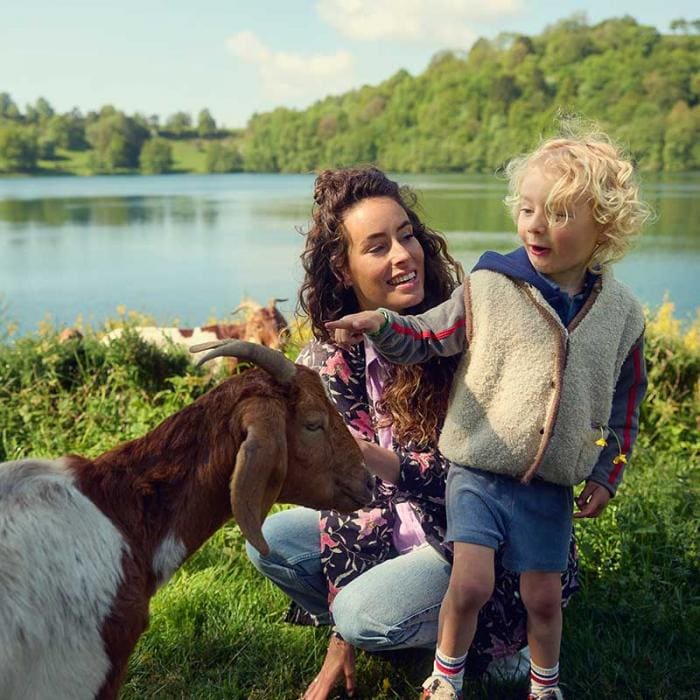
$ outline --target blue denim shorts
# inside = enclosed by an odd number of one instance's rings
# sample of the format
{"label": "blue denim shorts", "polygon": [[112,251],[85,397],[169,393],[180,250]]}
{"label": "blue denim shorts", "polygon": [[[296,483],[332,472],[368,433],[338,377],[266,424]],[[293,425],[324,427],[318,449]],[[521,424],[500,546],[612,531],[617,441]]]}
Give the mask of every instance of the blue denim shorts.
{"label": "blue denim shorts", "polygon": [[519,573],[526,571],[565,571],[567,563],[573,516],[573,489],[569,486],[563,486],[536,479],[526,485],[511,477],[453,464],[448,472],[446,497],[447,517],[446,541],[472,543],[496,549],[503,545],[503,564],[506,568]]}

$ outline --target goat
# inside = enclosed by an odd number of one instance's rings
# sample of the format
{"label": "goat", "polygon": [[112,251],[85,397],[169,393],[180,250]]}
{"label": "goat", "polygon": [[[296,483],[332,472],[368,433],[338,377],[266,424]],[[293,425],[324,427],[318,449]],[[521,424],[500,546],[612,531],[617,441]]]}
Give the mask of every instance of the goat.
{"label": "goat", "polygon": [[[201,327],[187,328],[147,326],[135,326],[128,329],[147,342],[154,344],[160,348],[167,348],[174,345],[187,349],[190,345],[221,340],[244,340],[257,343],[278,350],[282,344],[282,337],[288,326],[287,321],[276,306],[276,302],[285,300],[273,299],[268,302],[268,307],[262,307],[249,301],[236,309],[233,313],[245,309],[248,313],[247,319],[241,322],[228,324],[215,324]],[[102,336],[102,344],[108,344],[124,335],[126,328],[117,328]],[[217,361],[217,367],[224,362],[222,358]],[[235,361],[229,361],[230,369],[235,365]]]}
{"label": "goat", "polygon": [[199,363],[220,355],[235,355],[259,366],[229,378],[143,436],[123,444],[91,460],[73,454],[53,461],[28,459],[0,464],[0,699],[5,700],[79,700],[116,698],[131,652],[148,623],[149,599],[196,549],[233,515],[243,534],[262,554],[270,552],[260,527],[273,502],[290,502],[314,508],[358,509],[370,499],[373,482],[365,468],[359,448],[328,398],[316,373],[285,358],[281,353],[243,341],[234,341],[206,354]]}
{"label": "goat", "polygon": [[76,328],[68,327],[62,329],[58,334],[57,339],[60,344],[68,343],[72,341],[78,342],[82,341],[84,337],[82,332]]}

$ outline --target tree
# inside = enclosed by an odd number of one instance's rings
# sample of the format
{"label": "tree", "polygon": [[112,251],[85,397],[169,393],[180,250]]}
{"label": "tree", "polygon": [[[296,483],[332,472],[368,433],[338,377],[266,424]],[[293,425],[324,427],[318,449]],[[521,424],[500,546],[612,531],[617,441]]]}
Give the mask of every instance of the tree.
{"label": "tree", "polygon": [[37,158],[45,160],[54,160],[56,157],[56,151],[57,143],[55,138],[49,133],[45,131],[39,131],[37,139]]}
{"label": "tree", "polygon": [[47,121],[54,116],[55,112],[48,101],[45,98],[41,97],[36,100],[35,105],[27,105],[26,112],[26,122],[39,124]]}
{"label": "tree", "polygon": [[688,21],[682,18],[681,18],[670,21],[670,28],[673,33],[687,34],[689,30],[689,25]]}
{"label": "tree", "polygon": [[38,148],[36,131],[32,128],[15,124],[0,124],[0,161],[5,169],[11,172],[28,172],[36,170],[37,164]]}
{"label": "tree", "polygon": [[170,116],[167,120],[164,128],[176,136],[183,136],[192,128],[192,121],[190,116],[187,112],[180,111]]}
{"label": "tree", "polygon": [[197,131],[200,137],[205,138],[210,137],[215,135],[217,130],[217,126],[215,121],[210,113],[208,109],[204,109],[199,112],[197,122]]}
{"label": "tree", "polygon": [[150,131],[151,135],[155,136],[158,134],[160,127],[160,118],[158,114],[152,114],[146,117],[146,122]]}
{"label": "tree", "polygon": [[157,137],[147,140],[143,145],[140,155],[139,160],[141,171],[148,174],[160,174],[169,172],[173,167],[172,147],[166,140]]}
{"label": "tree", "polygon": [[690,108],[684,101],[679,101],[667,116],[667,125],[663,152],[664,170],[669,171],[681,171],[697,169],[700,165],[700,146],[698,146],[700,133],[700,105]]}
{"label": "tree", "polygon": [[148,137],[148,130],[133,119],[118,111],[111,106],[102,107],[99,117],[87,126],[86,132],[87,140],[94,150],[93,157],[93,169],[111,172],[118,168],[132,168],[138,165],[141,148],[144,142]]}
{"label": "tree", "polygon": [[0,95],[0,119],[18,120],[21,118],[21,114],[17,106],[12,99],[9,93],[3,92]]}
{"label": "tree", "polygon": [[243,170],[243,158],[238,148],[233,144],[215,141],[209,144],[206,154],[205,163],[205,168],[208,173],[222,173],[239,172]]}
{"label": "tree", "polygon": [[85,120],[76,108],[70,112],[53,116],[43,128],[43,134],[49,139],[54,141],[57,147],[69,150],[78,151],[85,150],[88,146],[85,134]]}

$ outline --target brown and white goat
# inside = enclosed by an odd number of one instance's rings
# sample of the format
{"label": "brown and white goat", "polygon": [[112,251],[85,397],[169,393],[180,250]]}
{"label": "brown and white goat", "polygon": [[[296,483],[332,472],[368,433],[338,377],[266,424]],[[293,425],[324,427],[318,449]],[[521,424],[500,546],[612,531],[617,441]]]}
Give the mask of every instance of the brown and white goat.
{"label": "brown and white goat", "polygon": [[[286,319],[276,306],[276,302],[285,300],[272,298],[265,308],[248,300],[233,312],[245,311],[247,315],[245,321],[235,323],[219,324],[190,328],[150,326],[138,326],[128,327],[128,331],[135,334],[145,341],[153,344],[160,348],[167,348],[174,345],[186,349],[193,345],[198,345],[219,340],[244,340],[260,344],[273,349],[278,349],[282,346],[283,336],[288,326]],[[126,328],[117,328],[105,334],[102,338],[102,343],[108,344],[124,335]],[[221,358],[216,361],[217,366],[225,361]],[[229,364],[235,366],[235,360]]]}
{"label": "brown and white goat", "polygon": [[5,700],[71,700],[116,698],[132,650],[148,622],[149,600],[159,586],[232,515],[246,538],[263,553],[268,551],[260,526],[275,501],[350,511],[369,501],[372,483],[356,443],[327,397],[317,374],[286,359],[281,353],[253,344],[236,341],[205,355],[234,354],[259,366],[225,381],[139,439],[131,440],[91,460],[72,455],[53,461],[30,459],[0,464],[0,699]]}

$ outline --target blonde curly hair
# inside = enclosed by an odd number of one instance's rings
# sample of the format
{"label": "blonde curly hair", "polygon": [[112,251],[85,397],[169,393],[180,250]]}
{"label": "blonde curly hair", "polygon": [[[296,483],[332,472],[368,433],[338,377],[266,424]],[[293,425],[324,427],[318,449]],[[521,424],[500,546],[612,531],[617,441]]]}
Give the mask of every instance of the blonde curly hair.
{"label": "blonde curly hair", "polygon": [[645,222],[652,217],[652,210],[640,197],[638,184],[633,165],[608,136],[596,129],[577,133],[569,126],[564,135],[543,141],[532,153],[514,158],[507,164],[508,192],[505,201],[516,224],[520,205],[520,190],[524,177],[531,168],[539,165],[558,176],[547,198],[544,209],[550,226],[563,226],[556,213],[570,211],[572,205],[582,199],[589,204],[594,220],[599,224],[603,239],[596,248],[588,264],[589,271],[600,272],[606,265],[625,257],[635,236],[639,234]]}

